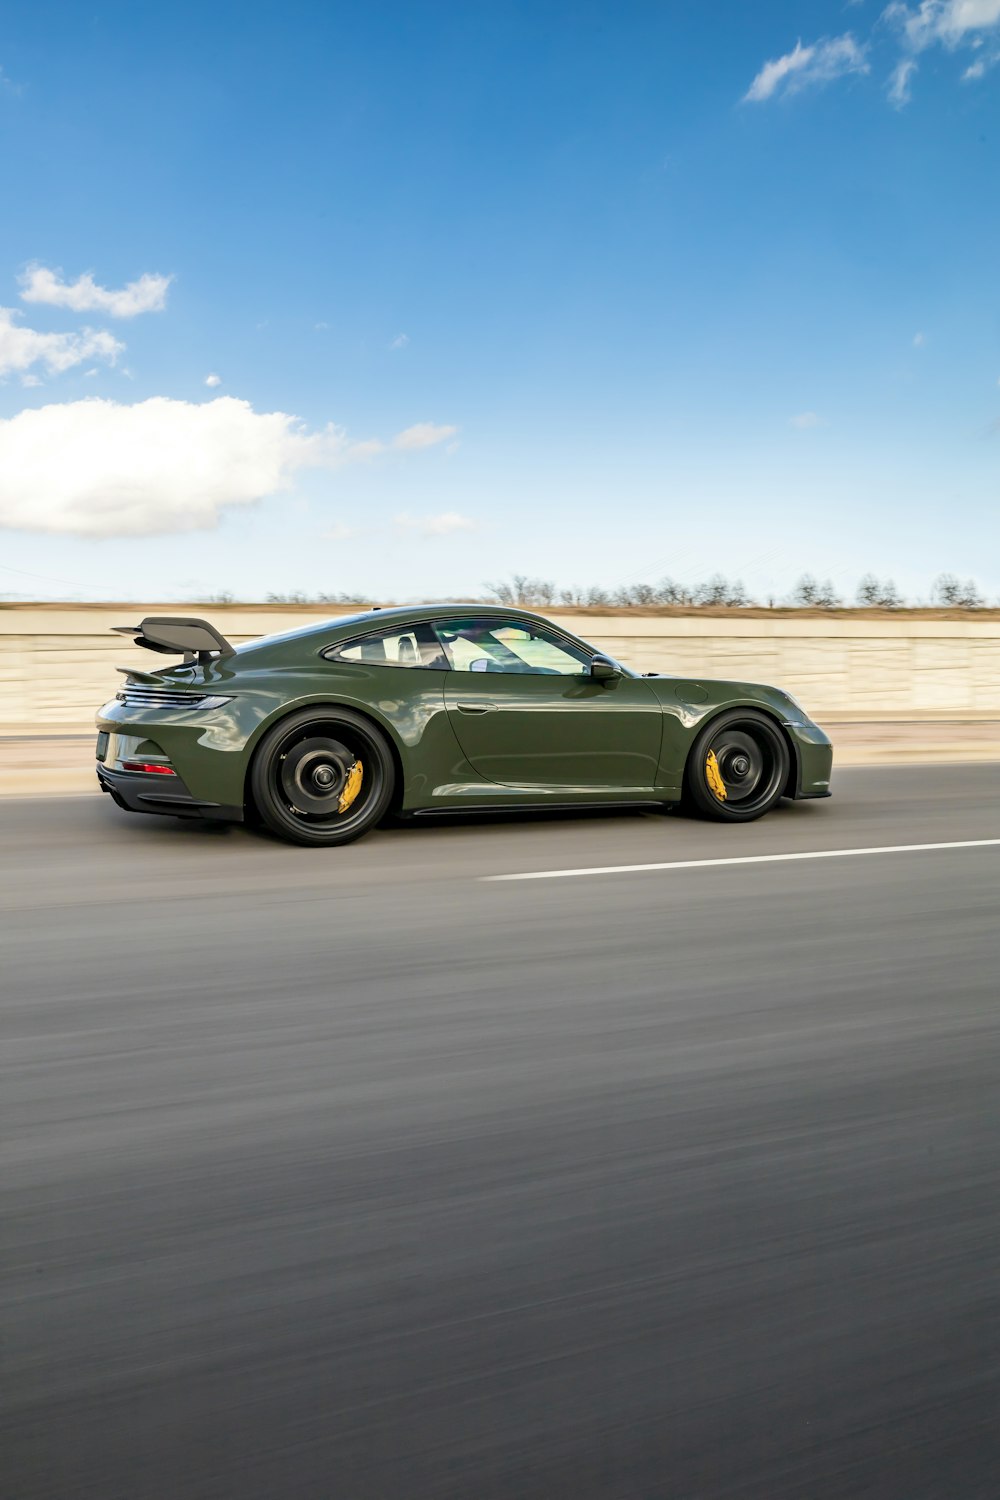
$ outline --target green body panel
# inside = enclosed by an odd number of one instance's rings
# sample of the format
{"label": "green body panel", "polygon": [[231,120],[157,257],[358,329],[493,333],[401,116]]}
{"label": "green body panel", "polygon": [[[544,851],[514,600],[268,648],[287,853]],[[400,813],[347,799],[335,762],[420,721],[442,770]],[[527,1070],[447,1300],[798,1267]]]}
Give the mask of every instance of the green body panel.
{"label": "green body panel", "polygon": [[451,671],[445,674],[444,699],[455,738],[478,779],[518,791],[646,793],[660,784],[659,769],[664,715],[649,682],[640,678],[621,678],[608,687],[588,677],[555,677],[512,674],[487,677],[473,672]]}
{"label": "green body panel", "polygon": [[[755,706],[783,724],[793,752],[791,796],[820,796],[828,793],[832,752],[827,736],[779,689],[737,682],[623,675],[604,684],[588,676],[510,675],[323,659],[324,648],[388,625],[447,619],[446,607],[377,611],[260,640],[201,666],[190,664],[129,673],[138,682],[231,698],[219,708],[135,708],[113,699],[98,712],[97,728],[128,738],[129,755],[160,750],[170,760],[193,798],[234,810],[244,806],[248,770],[255,747],[269,726],[297,708],[323,704],[346,706],[366,715],[382,728],[393,747],[401,774],[400,805],[404,812],[495,805],[678,800],[690,745],[707,719],[732,706]],[[488,607],[475,612],[538,624],[529,612]],[[451,611],[467,617],[473,610],[466,604]]]}

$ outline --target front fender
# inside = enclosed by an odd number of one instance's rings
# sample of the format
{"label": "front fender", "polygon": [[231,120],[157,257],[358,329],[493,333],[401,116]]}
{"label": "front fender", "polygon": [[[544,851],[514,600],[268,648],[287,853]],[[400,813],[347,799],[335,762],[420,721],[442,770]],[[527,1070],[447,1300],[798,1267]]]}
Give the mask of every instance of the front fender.
{"label": "front fender", "polygon": [[[821,728],[813,724],[788,694],[775,687],[726,680],[655,677],[648,679],[664,711],[663,776],[681,786],[688,753],[696,736],[708,722],[731,709],[746,708],[769,714],[783,730],[790,751],[791,767],[785,795],[798,798],[828,796],[832,761],[832,744]],[[676,728],[671,732],[671,719]]]}

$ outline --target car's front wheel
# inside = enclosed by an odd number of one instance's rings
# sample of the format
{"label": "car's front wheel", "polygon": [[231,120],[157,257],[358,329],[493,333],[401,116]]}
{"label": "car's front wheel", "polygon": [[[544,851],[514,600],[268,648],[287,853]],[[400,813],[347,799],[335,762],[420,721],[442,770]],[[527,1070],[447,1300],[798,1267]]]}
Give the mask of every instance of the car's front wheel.
{"label": "car's front wheel", "polygon": [[766,715],[749,709],[736,709],[723,714],[706,726],[696,739],[689,756],[685,774],[685,800],[692,809],[713,820],[731,822],[749,821],[764,815],[781,797],[787,784],[790,763],[788,747],[780,727]]}
{"label": "car's front wheel", "polygon": [[308,708],[284,719],[267,732],[257,750],[251,770],[250,792],[262,822],[273,832],[290,841],[309,846],[332,846],[350,843],[371,829],[387,811],[393,792],[395,766],[385,737],[367,720],[349,709]]}

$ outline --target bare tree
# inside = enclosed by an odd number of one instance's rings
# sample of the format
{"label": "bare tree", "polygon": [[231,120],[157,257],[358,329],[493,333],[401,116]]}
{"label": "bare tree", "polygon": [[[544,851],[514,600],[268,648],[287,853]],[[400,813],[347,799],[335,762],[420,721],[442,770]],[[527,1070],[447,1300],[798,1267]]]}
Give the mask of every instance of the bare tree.
{"label": "bare tree", "polygon": [[693,590],[692,598],[694,603],[704,605],[732,607],[744,607],[750,603],[749,596],[742,582],[738,580],[731,582],[720,574],[716,574]]}
{"label": "bare tree", "polygon": [[659,602],[657,592],[653,586],[646,584],[635,584],[621,587],[614,592],[614,602],[625,607],[650,607]]}
{"label": "bare tree", "polygon": [[688,587],[669,578],[664,578],[660,583],[657,590],[657,598],[660,603],[671,605],[689,605],[693,603],[693,597],[692,592]]}
{"label": "bare tree", "polygon": [[[659,605],[678,607],[723,607],[736,609],[751,607],[755,602],[741,580],[731,580],[720,573],[692,586],[666,576],[658,584],[636,583],[609,589],[598,585],[559,587],[552,581],[524,574],[514,574],[508,579],[484,584],[490,599],[500,604],[545,610],[557,604],[567,608],[649,609]],[[786,602],[794,607],[825,609],[843,608],[844,604],[832,581],[806,573],[799,578]],[[974,609],[984,607],[987,602],[972,579],[962,580],[953,574],[941,574],[935,581],[932,594],[936,602],[947,607]],[[906,602],[892,578],[881,579],[870,571],[860,579],[855,600],[860,607],[891,609],[903,608]],[[308,602],[304,594],[270,595],[272,602]],[[358,596],[330,595],[319,598],[345,602]],[[776,601],[770,596],[767,602],[772,608]]]}
{"label": "bare tree", "polygon": [[804,607],[823,608],[830,609],[839,607],[841,602],[834,589],[832,581],[828,580],[817,581],[811,574],[805,574],[798,581],[792,593],[792,603]]}
{"label": "bare tree", "polygon": [[549,608],[556,602],[556,586],[552,581],[521,575],[513,575],[510,581],[487,582],[484,586],[491,597],[499,604],[535,608]]}
{"label": "bare tree", "polygon": [[985,601],[972,578],[961,582],[954,574],[943,573],[935,580],[932,591],[932,595],[936,602],[944,606],[971,609],[984,607]]}
{"label": "bare tree", "polygon": [[860,581],[857,592],[857,603],[867,607],[900,608],[904,602],[893,580],[880,581],[876,576],[868,572]]}
{"label": "bare tree", "polygon": [[[269,592],[265,597],[265,602],[273,604],[295,605],[359,603],[365,599],[365,594],[356,592],[343,592],[335,593],[321,592],[310,594],[303,591],[292,591],[287,593]],[[232,602],[232,596],[222,596],[215,602]]]}

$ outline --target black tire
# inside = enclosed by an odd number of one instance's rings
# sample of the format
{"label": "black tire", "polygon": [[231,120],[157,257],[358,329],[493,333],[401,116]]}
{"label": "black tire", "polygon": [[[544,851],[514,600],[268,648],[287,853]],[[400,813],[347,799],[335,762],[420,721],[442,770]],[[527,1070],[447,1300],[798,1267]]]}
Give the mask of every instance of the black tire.
{"label": "black tire", "polygon": [[[392,799],[395,777],[393,757],[383,734],[369,720],[347,708],[316,706],[290,715],[268,730],[256,752],[251,769],[250,792],[262,822],[280,837],[298,844],[318,847],[343,845],[362,837],[382,818]],[[351,796],[354,783],[349,784],[352,768],[360,763],[361,770],[354,775],[359,787],[343,812],[339,810],[342,801]]]}
{"label": "black tire", "polygon": [[765,714],[749,709],[732,709],[713,720],[700,732],[689,754],[685,772],[685,803],[703,817],[724,822],[747,822],[763,816],[782,797],[787,783],[790,765],[788,745],[780,727]]}

